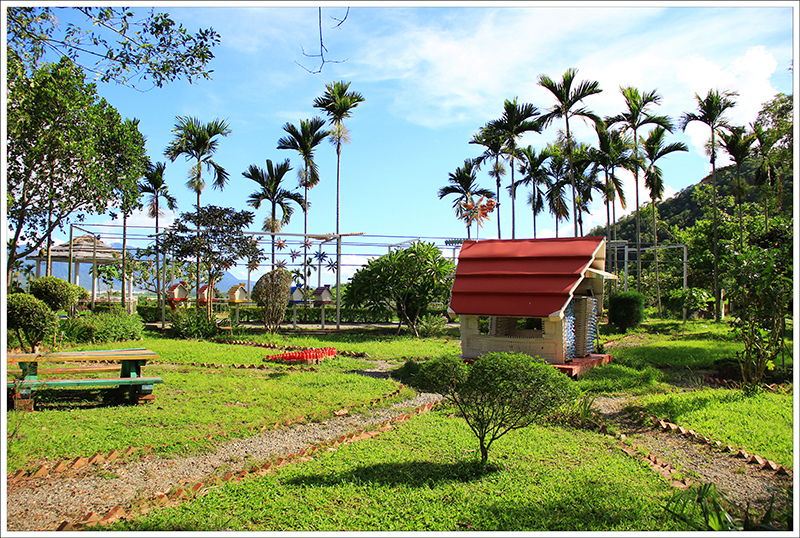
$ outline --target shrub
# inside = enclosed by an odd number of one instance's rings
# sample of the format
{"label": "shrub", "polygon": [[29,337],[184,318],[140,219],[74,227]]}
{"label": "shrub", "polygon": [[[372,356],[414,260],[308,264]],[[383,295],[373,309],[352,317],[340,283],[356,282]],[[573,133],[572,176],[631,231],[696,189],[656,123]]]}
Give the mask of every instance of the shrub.
{"label": "shrub", "polygon": [[626,332],[628,329],[637,327],[644,320],[644,295],[633,291],[621,292],[611,295],[609,299],[608,314],[609,323],[613,324],[620,332]]}
{"label": "shrub", "polygon": [[43,301],[30,294],[16,293],[7,296],[7,317],[8,329],[16,331],[17,336],[23,349],[25,340],[27,340],[32,353],[35,353],[47,334],[56,330],[58,326],[58,318],[48,305]]}
{"label": "shrub", "polygon": [[417,386],[417,377],[422,365],[414,359],[407,359],[403,365],[392,372],[391,376],[405,384],[413,386]]}
{"label": "shrub", "polygon": [[61,324],[61,328],[67,341],[75,343],[99,343],[141,339],[143,335],[143,319],[137,314],[132,315],[120,310],[101,313],[64,320]]}
{"label": "shrub", "polygon": [[161,307],[154,305],[149,305],[145,304],[137,303],[137,314],[142,318],[144,322],[149,323],[153,323],[161,321]]}
{"label": "shrub", "polygon": [[442,394],[456,405],[470,428],[478,439],[482,464],[486,464],[489,449],[494,441],[509,431],[525,427],[535,422],[540,422],[550,417],[564,404],[575,399],[578,393],[573,381],[540,359],[523,354],[491,353],[483,356],[470,365],[458,357],[450,356],[431,360],[423,365],[417,377],[421,381],[421,386]]}
{"label": "shrub", "polygon": [[31,294],[45,303],[55,312],[62,310],[68,310],[77,303],[80,298],[85,298],[88,292],[81,287],[70,283],[65,280],[52,276],[45,276],[37,279],[31,284]]}
{"label": "shrub", "polygon": [[179,308],[169,313],[171,325],[171,334],[177,338],[190,339],[210,338],[216,335],[218,331],[213,319],[209,321],[205,309],[201,309],[194,307],[189,308]]}
{"label": "shrub", "polygon": [[291,288],[292,275],[287,269],[277,268],[260,277],[252,291],[252,298],[261,308],[261,318],[267,330],[274,333],[278,329],[284,318]]}
{"label": "shrub", "polygon": [[446,326],[447,318],[441,315],[428,314],[422,317],[418,324],[418,331],[420,336],[427,337],[434,336],[442,333]]}

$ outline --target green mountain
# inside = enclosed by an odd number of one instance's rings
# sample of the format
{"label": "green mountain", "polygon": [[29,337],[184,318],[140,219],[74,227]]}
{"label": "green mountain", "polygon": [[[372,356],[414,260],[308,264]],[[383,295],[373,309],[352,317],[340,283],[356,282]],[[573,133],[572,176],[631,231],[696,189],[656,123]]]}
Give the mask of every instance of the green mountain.
{"label": "green mountain", "polygon": [[[712,184],[710,174],[699,183],[685,188],[672,197],[658,203],[659,231],[659,242],[668,240],[666,229],[676,226],[681,229],[692,227],[696,221],[703,218],[704,209],[699,203],[696,195],[699,185]],[[732,195],[732,184],[736,178],[736,168],[734,164],[717,170],[718,207],[723,207],[722,199]],[[744,202],[759,202],[759,188],[754,185],[755,163],[746,162],[742,168],[741,174],[748,184],[748,190]],[[617,220],[617,240],[626,240],[631,243],[635,243],[635,219],[633,214]],[[643,243],[652,241],[652,214],[649,208],[650,200],[639,200],[642,204],[642,218],[641,227]],[[793,195],[793,176],[783,177],[783,196],[782,213],[791,216]],[[606,235],[605,225],[592,229],[587,235]],[[735,207],[727,209],[731,214],[735,214]],[[634,204],[634,200],[629,200],[629,209]]]}

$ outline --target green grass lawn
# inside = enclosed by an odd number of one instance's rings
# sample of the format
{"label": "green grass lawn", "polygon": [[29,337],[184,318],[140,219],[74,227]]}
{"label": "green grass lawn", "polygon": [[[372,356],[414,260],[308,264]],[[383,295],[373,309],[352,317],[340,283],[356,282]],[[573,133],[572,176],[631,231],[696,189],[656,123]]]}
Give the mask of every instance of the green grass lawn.
{"label": "green grass lawn", "polygon": [[666,419],[711,438],[736,447],[743,447],[749,452],[771,459],[789,468],[793,467],[793,401],[792,394],[761,393],[753,396],[745,396],[740,390],[714,389],[696,391],[648,395],[637,400],[635,407],[646,411],[648,415]]}
{"label": "green grass lawn", "polygon": [[238,483],[222,483],[200,498],[182,503],[178,507],[155,511],[135,521],[114,525],[104,530],[165,531],[433,531],[614,531],[671,530],[670,523],[662,519],[662,504],[671,488],[645,465],[621,452],[607,436],[567,429],[534,426],[510,433],[493,445],[488,469],[482,470],[475,455],[476,441],[462,420],[448,417],[449,411],[425,414],[377,437],[338,448],[336,452],[323,453],[311,461],[287,465],[262,478],[251,478]]}
{"label": "green grass lawn", "polygon": [[[62,389],[40,391],[36,396],[36,413],[8,412],[9,430],[19,426],[17,438],[8,440],[7,462],[9,471],[30,466],[42,459],[73,458],[116,449],[122,451],[129,446],[153,445],[155,453],[174,454],[207,450],[211,447],[208,440],[191,440],[218,431],[226,431],[229,438],[253,435],[249,428],[296,422],[300,420],[324,420],[341,408],[359,408],[365,403],[394,391],[400,383],[389,379],[379,379],[347,372],[366,365],[354,359],[327,359],[324,372],[298,372],[281,365],[264,370],[213,368],[154,363],[145,367],[146,375],[162,377],[165,383],[155,385],[155,404],[146,406],[104,405],[101,399],[116,390],[75,391]],[[222,362],[226,345],[194,342],[195,360]],[[384,401],[383,406],[408,397],[414,392],[405,387],[398,396]],[[248,362],[228,357],[227,363]],[[171,355],[166,352],[160,359],[165,360]],[[244,348],[243,354],[251,354],[251,350]],[[71,400],[60,401],[67,395]]]}
{"label": "green grass lawn", "polygon": [[[444,409],[415,418],[390,432],[316,456],[312,461],[281,467],[276,473],[238,483],[221,483],[202,497],[115,527],[131,530],[257,530],[261,531],[402,530],[616,531],[674,530],[662,515],[664,499],[671,489],[646,466],[615,448],[611,437],[580,430],[537,426],[510,433],[491,447],[489,473],[477,466],[476,440],[463,421]],[[259,332],[236,338],[288,346],[325,347],[369,354],[369,359],[340,356],[326,359],[311,373],[272,363],[264,370],[230,368],[239,364],[264,364],[263,358],[281,351],[228,343],[176,340],[150,330],[142,341],[83,346],[75,349],[149,348],[159,354],[159,360],[146,365],[145,375],[164,377],[165,384],[155,385],[155,404],[144,406],[113,406],[101,401],[110,391],[43,390],[37,397],[36,413],[7,412],[8,429],[19,434],[8,441],[7,470],[34,469],[38,462],[153,444],[155,453],[170,456],[207,451],[224,438],[201,439],[210,433],[226,430],[229,438],[255,435],[250,429],[305,420],[323,420],[345,406],[358,413],[361,404],[396,390],[400,382],[356,374],[383,359],[398,367],[408,358],[421,359],[460,352],[458,337],[451,334],[433,338],[416,338],[387,331],[267,335]],[[604,327],[602,339],[614,362],[594,369],[575,382],[584,394],[630,396],[629,405],[790,467],[792,463],[793,398],[791,392],[744,397],[740,392],[723,389],[688,391],[676,386],[709,371],[716,360],[733,357],[739,347],[726,323],[656,321],[621,336]],[[381,406],[412,397],[414,390],[408,387]],[[217,364],[221,367],[201,367],[191,363]]]}

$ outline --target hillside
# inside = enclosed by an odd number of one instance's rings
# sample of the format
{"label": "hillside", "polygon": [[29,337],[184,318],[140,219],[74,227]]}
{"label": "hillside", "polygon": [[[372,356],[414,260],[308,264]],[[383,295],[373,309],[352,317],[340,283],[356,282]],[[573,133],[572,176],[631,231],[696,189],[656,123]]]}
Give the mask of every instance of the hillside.
{"label": "hillside", "polygon": [[[703,208],[698,204],[695,194],[698,184],[683,189],[674,196],[659,202],[658,207],[659,220],[667,225],[663,228],[675,226],[682,228],[692,227],[696,221],[703,218]],[[727,196],[732,196],[731,185],[736,176],[736,166],[732,165],[717,170],[718,201]],[[618,220],[617,239],[635,242],[635,219],[633,215],[629,215]],[[749,185],[749,189],[745,201],[750,202],[758,202],[758,187],[753,187],[754,165],[746,162],[742,169],[742,177],[746,179]],[[791,215],[792,207],[793,177],[784,177],[784,201],[783,212]],[[648,220],[642,222],[643,242],[652,242],[652,217],[648,210],[647,215]],[[605,235],[605,226],[600,226],[591,230],[587,235]],[[659,233],[659,241],[668,240],[666,233],[662,228]],[[701,183],[711,183],[711,175],[702,179]],[[649,206],[650,200],[639,200],[643,207]],[[629,209],[633,206],[635,200],[629,200]]]}

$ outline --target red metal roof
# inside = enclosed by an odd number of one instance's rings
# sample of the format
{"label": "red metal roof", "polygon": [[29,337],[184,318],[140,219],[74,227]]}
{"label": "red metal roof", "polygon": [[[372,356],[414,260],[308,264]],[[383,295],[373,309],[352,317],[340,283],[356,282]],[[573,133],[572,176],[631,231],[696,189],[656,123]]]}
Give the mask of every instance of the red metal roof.
{"label": "red metal roof", "polygon": [[583,278],[586,270],[594,261],[604,237],[582,237],[580,238],[466,241],[462,246],[453,287],[450,308],[458,314],[487,315],[521,317],[547,317],[559,314],[568,304],[577,285]]}

